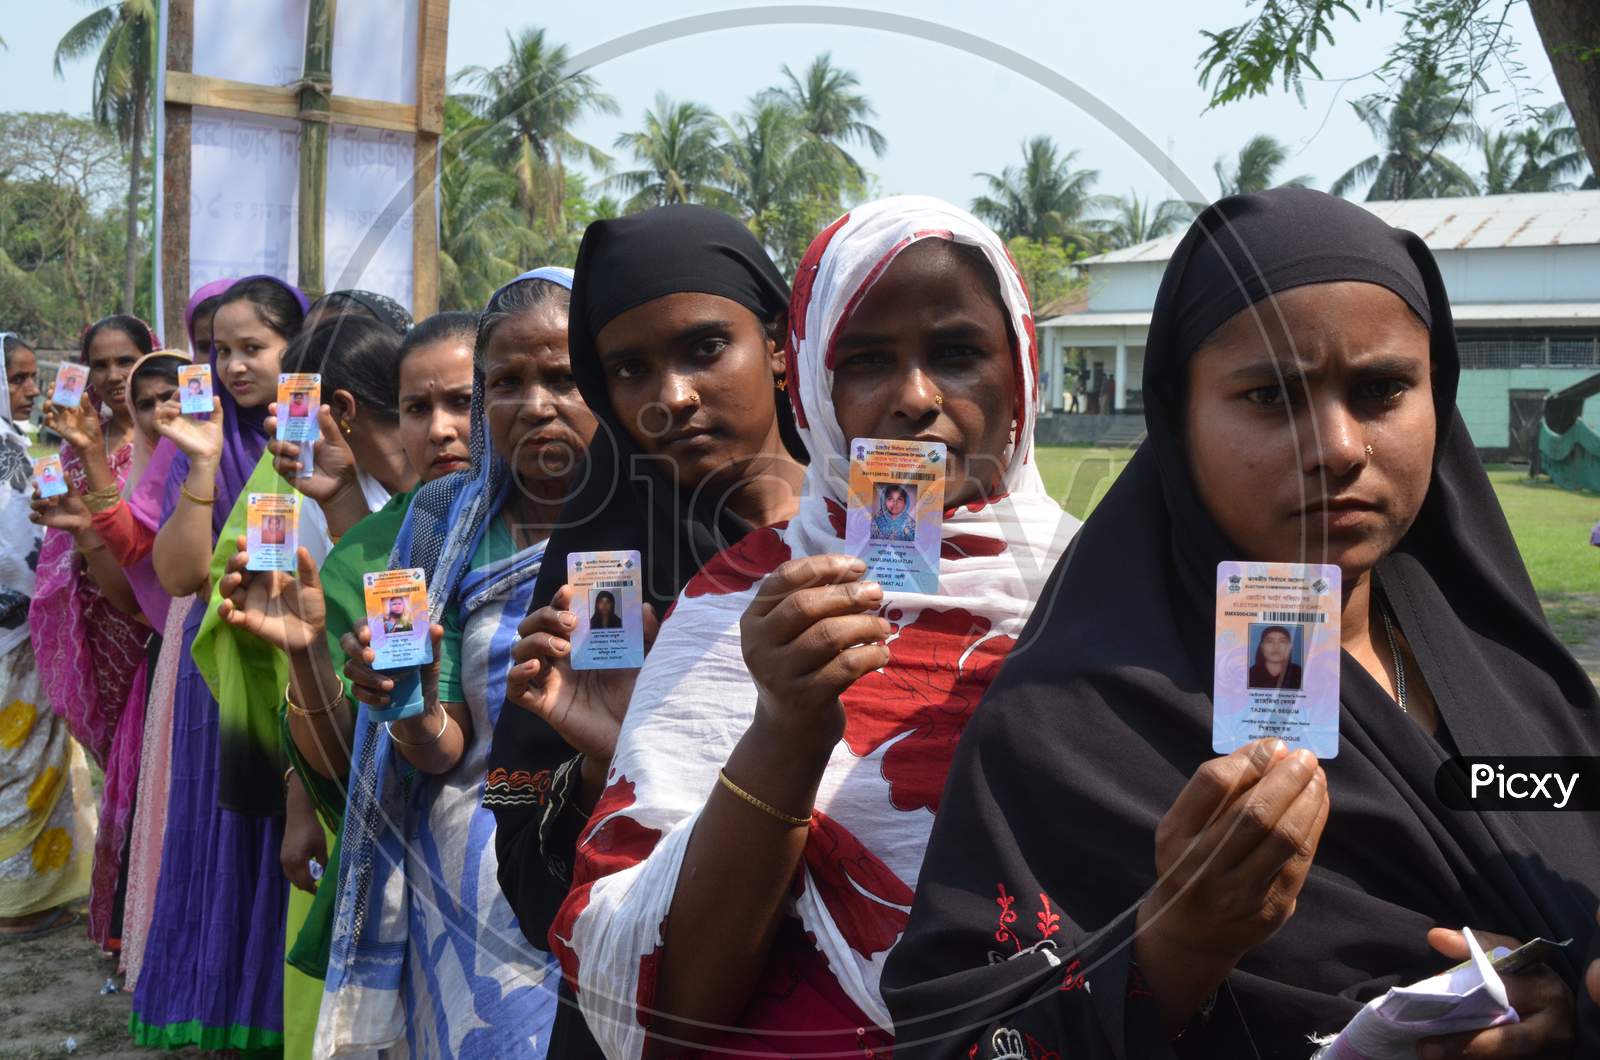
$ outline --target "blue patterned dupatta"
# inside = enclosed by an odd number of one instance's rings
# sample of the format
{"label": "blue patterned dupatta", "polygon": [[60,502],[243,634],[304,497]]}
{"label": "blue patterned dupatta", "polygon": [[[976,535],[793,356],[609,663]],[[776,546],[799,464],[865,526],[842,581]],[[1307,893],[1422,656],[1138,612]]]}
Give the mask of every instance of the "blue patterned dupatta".
{"label": "blue patterned dupatta", "polygon": [[[544,550],[544,542],[473,570],[471,562],[513,484],[509,468],[487,442],[482,362],[475,366],[472,414],[472,469],[430,482],[418,491],[391,553],[390,567],[420,567],[427,571],[432,615],[456,614],[462,629],[460,670],[475,733],[459,765],[444,777],[419,774],[395,750],[385,729],[362,707],[357,720],[333,938],[315,1049],[317,1055],[348,1055],[379,1050],[430,1057],[544,1054],[556,1011],[557,969],[552,958],[528,945],[498,885],[492,813],[480,803],[492,734],[500,711],[515,631],[532,597]],[[538,269],[512,280],[544,279],[570,286],[569,270]]]}

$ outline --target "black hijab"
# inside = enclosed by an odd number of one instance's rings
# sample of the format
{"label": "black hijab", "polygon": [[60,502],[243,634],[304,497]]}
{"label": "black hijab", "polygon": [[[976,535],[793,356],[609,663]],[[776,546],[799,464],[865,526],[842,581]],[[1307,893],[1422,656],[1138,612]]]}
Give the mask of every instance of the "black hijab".
{"label": "black hijab", "polygon": [[[988,1056],[995,1028],[1022,1029],[1064,1055],[1164,1055],[1169,1051],[1137,969],[1129,966],[1133,913],[1154,881],[1154,828],[1210,750],[1215,567],[1239,557],[1204,509],[1189,475],[1182,428],[1189,356],[1217,326],[1269,294],[1307,284],[1348,280],[1380,284],[1403,298],[1430,328],[1437,430],[1432,483],[1413,527],[1376,568],[1376,580],[1406,636],[1442,716],[1439,738],[1424,733],[1348,653],[1341,659],[1341,751],[1325,763],[1332,813],[1291,921],[1238,965],[1214,1007],[1170,1047],[1182,1056],[1307,1057],[1309,1034],[1337,1032],[1370,997],[1448,966],[1425,942],[1428,928],[1469,926],[1512,936],[1575,940],[1556,970],[1574,990],[1586,1045],[1600,1043],[1596,1012],[1581,986],[1582,961],[1594,948],[1600,829],[1590,813],[1467,813],[1446,808],[1435,793],[1435,773],[1449,755],[1600,754],[1595,687],[1549,628],[1497,501],[1454,404],[1460,366],[1448,300],[1433,257],[1418,237],[1389,227],[1361,208],[1316,191],[1278,190],[1221,200],[1201,214],[1173,254],[1157,296],[1143,369],[1148,437],[1059,564],[1028,627],[965,734],[950,774],[907,931],[884,975],[885,995],[897,1020],[897,1055],[962,1055],[975,1038]],[[1026,918],[1042,903],[1062,919],[1047,943],[1060,958],[1003,959],[1044,937]],[[997,902],[1025,915],[997,925]],[[1063,989],[1086,973],[1093,991]]]}
{"label": "black hijab", "polygon": [[[664,295],[686,292],[711,293],[737,302],[766,322],[787,312],[788,287],[756,238],[735,218],[703,206],[677,205],[590,224],[583,238],[576,263],[569,322],[569,353],[577,386],[600,424],[544,556],[530,608],[544,607],[567,579],[567,555],[573,551],[638,550],[641,556],[643,596],[661,616],[705,563],[753,529],[744,519],[710,499],[686,496],[656,462],[645,459],[612,406],[595,344],[598,331],[621,313]],[[568,888],[545,870],[545,858],[563,853],[541,849],[538,822],[545,795],[525,799],[515,793],[495,806],[500,882],[529,941],[546,949],[545,932]],[[552,769],[575,754],[546,723],[523,710],[507,706],[497,721],[489,763],[493,775],[531,778],[530,788],[547,787]],[[785,447],[799,461],[806,461],[786,393],[772,389]]]}

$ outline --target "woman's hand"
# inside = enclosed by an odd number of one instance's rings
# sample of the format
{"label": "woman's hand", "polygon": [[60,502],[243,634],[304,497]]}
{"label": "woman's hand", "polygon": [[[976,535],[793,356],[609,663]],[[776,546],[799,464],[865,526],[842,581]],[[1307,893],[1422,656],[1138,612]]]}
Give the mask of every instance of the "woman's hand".
{"label": "woman's hand", "polygon": [[103,450],[104,438],[99,416],[88,395],[84,395],[77,407],[55,405],[52,401],[45,403],[42,415],[42,424],[56,432],[82,456],[97,449]]}
{"label": "woman's hand", "polygon": [[220,457],[223,446],[222,409],[220,399],[213,397],[213,412],[206,418],[183,414],[176,403],[164,403],[157,408],[155,415],[155,426],[158,433],[169,439],[193,462],[216,462]]}
{"label": "woman's hand", "polygon": [[884,592],[877,583],[862,581],[867,564],[845,555],[818,555],[785,562],[763,581],[740,623],[743,657],[758,691],[757,722],[791,748],[826,758],[843,734],[845,718],[839,696],[859,678],[887,664],[890,655],[885,641],[893,626],[873,613],[883,604]]}
{"label": "woman's hand", "polygon": [[80,494],[69,485],[69,492],[65,495],[48,498],[41,498],[35,495],[29,504],[32,510],[29,521],[49,528],[63,530],[76,536],[90,529],[92,517]]}
{"label": "woman's hand", "polygon": [[309,796],[297,774],[289,777],[286,793],[286,815],[283,839],[280,846],[280,864],[285,875],[294,887],[313,894],[317,893],[317,882],[309,869],[309,861],[314,857],[320,866],[326,867],[328,859],[325,835]]}
{"label": "woman's hand", "polygon": [[300,478],[302,444],[276,439],[278,403],[271,403],[265,425],[269,440],[267,445],[274,458],[274,467],[298,492],[324,506],[349,491],[360,494],[355,457],[335,423],[329,406],[323,404],[318,411],[319,436],[312,448],[312,474]]}
{"label": "woman's hand", "polygon": [[1134,957],[1151,985],[1168,1035],[1176,1035],[1245,954],[1271,937],[1293,913],[1330,811],[1326,776],[1309,750],[1290,751],[1280,739],[1259,740],[1201,765],[1156,828],[1155,840],[1156,884],[1139,907]]}
{"label": "woman's hand", "polygon": [[236,552],[228,561],[217,591],[222,598],[217,615],[226,623],[255,635],[273,647],[290,654],[306,651],[323,642],[326,635],[326,608],[318,571],[307,550],[303,547],[296,550],[297,572],[295,576],[275,571],[249,571],[246,536],[236,538]]}
{"label": "woman's hand", "polygon": [[[1509,1002],[1519,1015],[1519,1022],[1421,1040],[1416,1047],[1420,1060],[1445,1060],[1449,1058],[1570,1058],[1577,1042],[1576,1007],[1573,992],[1555,972],[1542,964],[1501,977]],[[1435,950],[1455,961],[1467,960],[1470,952],[1462,932],[1437,927],[1428,932],[1428,942]],[[1509,937],[1473,929],[1474,936],[1486,950],[1499,946],[1516,949],[1521,943]]]}
{"label": "woman's hand", "polygon": [[[352,684],[352,693],[358,700],[376,709],[386,709],[391,706],[389,694],[394,689],[394,681],[371,666],[376,656],[371,647],[371,632],[365,620],[360,620],[354,631],[342,635],[339,643],[346,656],[344,675]],[[432,644],[432,661],[419,668],[424,704],[438,703],[438,679],[443,627],[435,622],[430,628]]]}
{"label": "woman's hand", "polygon": [[[575,750],[603,765],[611,758],[639,671],[635,669],[573,670],[570,637],[578,625],[578,617],[569,610],[574,593],[572,585],[563,585],[549,605],[526,616],[518,626],[519,639],[510,650],[513,664],[508,674],[506,697],[513,704],[543,719]],[[643,605],[643,636],[647,652],[660,627],[652,606]]]}

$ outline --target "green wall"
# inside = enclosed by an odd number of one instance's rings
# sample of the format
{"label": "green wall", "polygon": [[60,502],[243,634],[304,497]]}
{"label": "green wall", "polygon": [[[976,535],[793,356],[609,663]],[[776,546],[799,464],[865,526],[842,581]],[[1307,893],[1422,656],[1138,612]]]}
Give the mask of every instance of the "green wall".
{"label": "green wall", "polygon": [[[1509,391],[1531,389],[1561,390],[1595,374],[1596,368],[1552,368],[1530,367],[1511,369],[1464,369],[1460,374],[1458,406],[1475,445],[1480,448],[1504,448],[1509,446]],[[1586,401],[1583,419],[1600,428],[1600,395]]]}

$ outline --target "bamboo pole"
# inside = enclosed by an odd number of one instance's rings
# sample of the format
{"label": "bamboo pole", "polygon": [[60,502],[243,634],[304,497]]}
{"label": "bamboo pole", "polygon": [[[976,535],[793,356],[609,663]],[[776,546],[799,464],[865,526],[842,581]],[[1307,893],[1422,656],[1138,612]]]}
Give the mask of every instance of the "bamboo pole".
{"label": "bamboo pole", "polygon": [[438,218],[435,199],[440,135],[442,131],[445,93],[445,65],[448,25],[448,0],[418,0],[416,132],[414,146],[412,218],[413,222],[413,314],[419,320],[438,311],[438,267],[439,263]]}
{"label": "bamboo pole", "polygon": [[[190,285],[191,149],[192,136],[191,109],[188,105],[159,101],[164,108],[163,179],[163,230],[158,234],[161,244],[164,338],[168,346],[183,348],[188,346],[187,335],[181,332]],[[192,70],[193,44],[193,0],[170,0],[168,9],[167,40],[167,70],[187,72]]]}
{"label": "bamboo pole", "polygon": [[310,298],[321,296],[324,288],[324,244],[329,126],[331,121],[332,58],[336,0],[309,0],[304,68],[299,87],[299,114],[301,125],[299,164],[298,247],[298,285]]}

